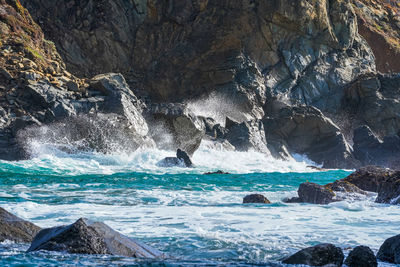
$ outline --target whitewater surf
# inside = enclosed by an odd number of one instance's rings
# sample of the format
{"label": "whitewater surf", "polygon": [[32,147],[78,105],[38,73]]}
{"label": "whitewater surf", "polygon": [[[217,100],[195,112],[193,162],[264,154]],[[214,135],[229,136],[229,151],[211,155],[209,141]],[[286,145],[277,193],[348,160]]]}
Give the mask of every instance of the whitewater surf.
{"label": "whitewater surf", "polygon": [[[0,244],[0,266],[11,266],[17,262],[25,266],[34,261],[36,265],[59,266],[60,262],[66,266],[78,265],[89,266],[94,264],[102,266],[117,265],[156,265],[160,264],[175,265],[263,265],[280,266],[280,260],[302,248],[322,242],[338,244],[348,254],[348,248],[361,244],[369,246],[376,251],[384,239],[397,234],[398,227],[394,222],[400,217],[399,207],[374,203],[374,194],[359,200],[349,200],[322,206],[309,204],[286,204],[281,201],[285,198],[295,196],[299,184],[308,181],[324,184],[347,176],[351,172],[342,170],[318,172],[306,167],[311,163],[305,159],[297,161],[280,161],[256,152],[235,152],[219,150],[211,150],[205,142],[193,156],[197,168],[157,168],[157,162],[164,157],[173,156],[175,152],[152,149],[139,150],[130,154],[104,154],[89,152],[70,154],[45,144],[34,144],[36,156],[30,160],[15,162],[0,161],[0,206],[42,227],[49,227],[71,223],[81,217],[104,222],[123,234],[137,239],[169,255],[169,259],[162,261],[139,261],[129,258],[109,256],[72,255],[50,252],[24,253],[28,246],[6,242]],[[251,193],[262,193],[270,199],[272,205],[252,204],[242,204],[243,197]],[[231,174],[203,175],[204,172],[222,170]]]}

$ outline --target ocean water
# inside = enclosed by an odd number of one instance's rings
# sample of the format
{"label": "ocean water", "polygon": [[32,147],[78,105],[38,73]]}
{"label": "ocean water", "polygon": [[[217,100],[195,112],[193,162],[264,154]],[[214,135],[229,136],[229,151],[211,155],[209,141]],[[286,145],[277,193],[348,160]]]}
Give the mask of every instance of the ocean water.
{"label": "ocean water", "polygon": [[[30,244],[16,244],[7,241],[0,244],[0,266],[134,266],[138,265],[157,266],[248,266],[252,265],[267,266],[281,266],[280,260],[300,249],[323,242],[329,242],[341,247],[347,254],[350,248],[360,245],[368,245],[376,252],[386,238],[399,234],[400,207],[373,203],[376,195],[325,205],[297,204],[284,204],[282,198],[295,196],[299,184],[306,181],[327,183],[347,176],[351,171],[341,170],[318,172],[307,169],[308,161],[300,159],[287,162],[272,159],[255,152],[232,152],[211,150],[204,143],[192,158],[197,168],[190,169],[157,167],[156,163],[166,156],[173,156],[174,152],[155,150],[140,150],[130,154],[116,153],[107,155],[91,153],[68,154],[48,145],[34,144],[36,153],[31,160],[15,162],[0,161],[0,206],[9,211],[42,227],[48,227],[71,223],[82,217],[104,222],[119,232],[144,242],[169,255],[166,260],[152,261],[112,256],[74,255],[50,252],[24,253]],[[243,197],[251,193],[262,193],[272,201],[272,205],[242,204]],[[204,175],[203,172],[221,170],[231,173],[224,175]],[[379,266],[394,266],[381,262]]]}

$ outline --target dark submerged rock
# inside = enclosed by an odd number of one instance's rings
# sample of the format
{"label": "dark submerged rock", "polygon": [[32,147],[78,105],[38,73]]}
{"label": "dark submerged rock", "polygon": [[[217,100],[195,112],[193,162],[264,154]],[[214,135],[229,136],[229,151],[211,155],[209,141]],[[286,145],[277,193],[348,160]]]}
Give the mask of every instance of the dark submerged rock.
{"label": "dark submerged rock", "polygon": [[165,256],[161,252],[137,241],[127,237],[115,231],[105,224],[100,222],[93,222],[87,219],[82,218],[70,225],[44,229],[37,234],[27,252],[42,250],[57,251],[79,254],[107,254],[131,257],[140,258],[156,258]]}
{"label": "dark submerged rock", "polygon": [[390,238],[386,240],[385,241],[380,248],[377,255],[378,260],[391,263],[400,264],[400,235],[398,235]]}
{"label": "dark submerged rock", "polygon": [[231,174],[229,172],[225,172],[221,170],[217,170],[219,171],[212,172],[208,172],[204,173],[204,175],[208,175],[219,174]]}
{"label": "dark submerged rock", "polygon": [[327,265],[334,266],[342,266],[344,258],[344,255],[341,249],[331,244],[320,244],[315,246],[303,249],[282,261],[286,264],[301,264],[313,266],[323,266]]}
{"label": "dark submerged rock", "polygon": [[17,242],[26,243],[31,242],[34,237],[41,229],[41,228],[30,222],[24,220],[8,212],[2,208],[0,208],[0,242],[7,240]]}
{"label": "dark submerged rock", "polygon": [[282,200],[284,203],[302,203],[303,201],[298,197],[293,197],[291,198],[286,198]]}
{"label": "dark submerged rock", "polygon": [[366,246],[357,246],[351,251],[345,261],[345,264],[349,267],[377,267],[378,265],[376,256],[370,248]]}
{"label": "dark submerged rock", "polygon": [[260,194],[250,194],[252,195],[248,195],[243,198],[243,202],[244,204],[249,203],[257,203],[270,204],[271,202],[264,196]]}

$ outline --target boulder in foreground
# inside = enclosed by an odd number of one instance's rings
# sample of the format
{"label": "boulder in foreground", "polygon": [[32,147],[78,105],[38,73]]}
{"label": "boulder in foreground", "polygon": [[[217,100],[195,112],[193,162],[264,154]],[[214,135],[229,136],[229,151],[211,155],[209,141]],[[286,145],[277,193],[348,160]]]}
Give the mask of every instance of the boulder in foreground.
{"label": "boulder in foreground", "polygon": [[260,194],[252,194],[244,197],[243,202],[244,204],[251,203],[257,203],[270,204],[271,202],[264,196]]}
{"label": "boulder in foreground", "polygon": [[70,225],[44,229],[37,234],[27,252],[42,250],[65,252],[79,254],[106,254],[140,258],[157,258],[165,256],[161,252],[115,231],[105,224],[100,222],[93,222],[85,218],[81,218],[74,223]]}
{"label": "boulder in foreground", "polygon": [[385,262],[393,263],[396,264],[400,264],[400,235],[398,235],[390,238],[386,240],[385,241],[380,248],[377,255],[378,260]]}
{"label": "boulder in foreground", "polygon": [[24,220],[8,212],[2,208],[0,208],[0,242],[8,240],[15,242],[27,243],[31,242],[34,237],[41,229],[41,228],[30,222]]}
{"label": "boulder in foreground", "polygon": [[303,249],[282,261],[286,264],[301,264],[313,266],[323,266],[327,265],[332,266],[342,266],[344,258],[344,255],[341,249],[337,247],[332,244],[320,244],[315,246]]}
{"label": "boulder in foreground", "polygon": [[373,252],[369,247],[365,246],[357,246],[351,251],[345,261],[345,264],[349,267],[376,267],[378,266],[376,257],[375,256]]}

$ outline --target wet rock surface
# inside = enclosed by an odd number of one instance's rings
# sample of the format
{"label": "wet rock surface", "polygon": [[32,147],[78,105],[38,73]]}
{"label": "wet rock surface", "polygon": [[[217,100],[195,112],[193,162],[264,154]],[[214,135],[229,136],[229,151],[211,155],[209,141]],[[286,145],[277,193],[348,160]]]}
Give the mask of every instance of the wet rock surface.
{"label": "wet rock surface", "polygon": [[380,186],[387,178],[387,177],[393,175],[394,171],[389,169],[383,168],[376,166],[368,166],[359,169],[342,180],[350,183],[355,185],[359,188],[366,191],[374,192],[378,192]]}
{"label": "wet rock surface", "polygon": [[391,263],[400,264],[400,235],[399,235],[386,239],[385,241],[380,248],[377,255],[378,260]]}
{"label": "wet rock surface", "polygon": [[267,143],[264,130],[264,127],[261,121],[259,120],[248,121],[240,123],[232,120],[228,117],[226,120],[225,127],[226,132],[224,136],[228,141],[228,142],[234,146],[237,151],[245,151],[252,150],[264,153],[265,154],[270,154],[267,147]]}
{"label": "wet rock surface", "polygon": [[157,166],[162,167],[185,167],[190,168],[194,167],[194,165],[191,160],[188,154],[180,149],[178,149],[176,153],[176,157],[167,157],[157,163]]}
{"label": "wet rock surface", "polygon": [[24,220],[10,213],[2,208],[0,208],[0,242],[7,240],[12,241],[18,243],[28,243],[32,241],[34,237],[41,229],[41,228],[30,222]]}
{"label": "wet rock surface", "polygon": [[299,186],[298,193],[299,197],[302,203],[303,202],[315,204],[328,204],[335,201],[334,199],[335,195],[332,191],[326,188],[325,187],[314,183],[306,182],[307,183],[303,183]]}
{"label": "wet rock surface", "polygon": [[348,198],[356,199],[363,195],[368,195],[372,192],[378,193],[375,202],[395,205],[400,203],[400,172],[385,168],[374,166],[366,166],[354,172],[345,178],[341,179],[329,184],[323,185],[308,182],[300,184],[298,191],[298,197],[294,197],[289,199],[285,199],[284,202],[289,203],[300,203],[302,202],[316,204],[328,204],[332,202],[344,200]]}
{"label": "wet rock surface", "polygon": [[357,246],[350,252],[344,263],[349,267],[376,267],[378,266],[377,259],[374,253],[369,247],[365,246]]}
{"label": "wet rock surface", "polygon": [[115,231],[103,223],[99,222],[93,222],[87,219],[81,218],[71,225],[55,227],[41,230],[35,237],[28,251],[31,252],[41,250],[56,251],[80,254],[107,254],[131,257],[140,258],[160,258],[164,255],[155,249],[123,235]]}
{"label": "wet rock surface", "polygon": [[250,194],[252,195],[248,195],[243,198],[243,202],[244,204],[249,203],[255,203],[270,204],[271,202],[264,196],[260,194]]}
{"label": "wet rock surface", "polygon": [[181,150],[182,149],[178,149],[176,155],[177,158],[183,161],[186,166],[189,167],[193,167],[193,164],[190,158],[186,152]]}
{"label": "wet rock surface", "polygon": [[269,111],[263,121],[267,139],[274,154],[285,154],[285,151],[306,155],[312,160],[319,164],[322,164],[324,168],[353,168],[359,164],[352,155],[351,149],[341,133],[339,128],[333,122],[327,118],[316,108],[303,106],[297,107],[293,107],[282,104],[272,103]]}
{"label": "wet rock surface", "polygon": [[283,263],[288,264],[301,264],[313,266],[342,266],[344,258],[344,255],[341,249],[331,244],[320,244],[315,246],[303,249],[289,257],[283,260]]}
{"label": "wet rock surface", "polygon": [[395,174],[389,176],[379,187],[378,191],[378,195],[375,201],[375,202],[380,203],[384,203],[388,204],[399,205],[400,203],[400,171],[398,171],[394,173]]}

